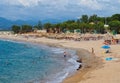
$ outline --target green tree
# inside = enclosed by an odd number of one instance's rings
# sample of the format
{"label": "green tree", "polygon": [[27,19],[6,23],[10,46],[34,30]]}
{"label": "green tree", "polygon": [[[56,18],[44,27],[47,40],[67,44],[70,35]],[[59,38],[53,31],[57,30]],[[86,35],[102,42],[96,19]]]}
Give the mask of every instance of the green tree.
{"label": "green tree", "polygon": [[90,32],[90,33],[95,31],[96,29],[95,28],[95,24],[90,24],[89,22],[88,26],[89,28],[88,32]]}
{"label": "green tree", "polygon": [[81,20],[80,18],[81,22],[88,23],[88,15],[82,15]]}
{"label": "green tree", "polygon": [[60,25],[62,24],[58,23],[53,25],[54,30],[56,33],[60,33],[61,31],[61,26]]}
{"label": "green tree", "polygon": [[60,29],[61,27],[62,32],[66,32],[68,25],[66,22],[64,22],[60,24]]}
{"label": "green tree", "polygon": [[104,27],[104,23],[100,22],[99,21],[96,25],[96,29],[98,33],[104,33],[105,29]]}
{"label": "green tree", "polygon": [[96,23],[97,21],[97,15],[95,14],[91,16],[90,15],[89,22],[93,22]]}
{"label": "green tree", "polygon": [[42,30],[40,29],[42,29],[42,24],[40,20],[38,23],[38,29]]}
{"label": "green tree", "polygon": [[33,26],[34,30],[42,30],[42,26],[43,28],[41,21],[39,21],[37,25]]}
{"label": "green tree", "polygon": [[80,30],[81,28],[81,33],[85,33],[86,23],[80,23],[79,26]]}
{"label": "green tree", "polygon": [[80,23],[81,22],[80,19],[77,19],[77,23]]}
{"label": "green tree", "polygon": [[116,21],[118,20],[109,22],[109,25],[112,32],[114,30],[118,33],[120,33],[120,21]]}
{"label": "green tree", "polygon": [[50,23],[45,23],[44,26],[44,30],[45,28],[48,33],[49,33],[51,29],[52,24]]}
{"label": "green tree", "polygon": [[12,27],[12,31],[15,33],[19,33],[20,31],[20,26],[16,25],[13,25]]}
{"label": "green tree", "polygon": [[113,20],[117,20],[120,21],[120,14],[115,14],[111,16],[112,21]]}
{"label": "green tree", "polygon": [[52,24],[50,23],[45,23],[44,26],[45,29],[47,29],[51,28]]}
{"label": "green tree", "polygon": [[36,25],[32,27],[35,29],[38,29],[38,26]]}
{"label": "green tree", "polygon": [[22,27],[21,32],[25,33],[33,31],[32,30],[32,26],[30,25],[22,25]]}
{"label": "green tree", "polygon": [[112,21],[112,18],[110,17],[106,17],[106,24],[110,24],[108,23]]}
{"label": "green tree", "polygon": [[76,21],[74,20],[69,20],[65,22],[69,24],[71,23],[74,23]]}
{"label": "green tree", "polygon": [[68,26],[68,30],[71,30],[69,31],[74,32],[75,29],[78,29],[78,23],[75,22],[67,25]]}

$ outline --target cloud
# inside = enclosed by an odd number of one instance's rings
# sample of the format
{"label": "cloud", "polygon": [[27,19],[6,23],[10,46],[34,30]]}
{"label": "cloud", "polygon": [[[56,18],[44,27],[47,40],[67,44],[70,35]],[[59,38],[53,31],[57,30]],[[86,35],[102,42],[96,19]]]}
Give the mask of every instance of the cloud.
{"label": "cloud", "polygon": [[40,0],[19,0],[17,1],[23,5],[23,6],[27,7],[34,6],[38,5],[38,4]]}
{"label": "cloud", "polygon": [[117,1],[120,3],[120,0]]}
{"label": "cloud", "polygon": [[12,6],[16,5],[20,5],[25,7],[29,7],[38,5],[39,1],[42,1],[40,0],[0,0],[1,3],[0,4],[11,5]]}
{"label": "cloud", "polygon": [[101,10],[102,9],[102,5],[96,0],[80,0],[79,4],[84,7],[86,7],[90,9],[97,10]]}
{"label": "cloud", "polygon": [[120,0],[116,1],[110,0],[0,0],[0,17],[4,17],[15,20],[18,19],[41,19],[54,18],[58,19],[59,18],[63,19],[66,18],[74,18],[80,16],[84,14],[90,15],[92,14],[105,15],[107,16],[116,13],[120,13],[120,7],[119,9],[120,1]]}

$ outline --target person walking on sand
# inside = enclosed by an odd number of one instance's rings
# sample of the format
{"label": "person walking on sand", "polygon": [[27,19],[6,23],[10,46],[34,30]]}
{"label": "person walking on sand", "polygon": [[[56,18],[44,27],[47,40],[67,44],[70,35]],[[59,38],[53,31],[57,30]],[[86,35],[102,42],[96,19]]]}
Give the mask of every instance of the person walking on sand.
{"label": "person walking on sand", "polygon": [[92,54],[94,54],[94,48],[92,48]]}

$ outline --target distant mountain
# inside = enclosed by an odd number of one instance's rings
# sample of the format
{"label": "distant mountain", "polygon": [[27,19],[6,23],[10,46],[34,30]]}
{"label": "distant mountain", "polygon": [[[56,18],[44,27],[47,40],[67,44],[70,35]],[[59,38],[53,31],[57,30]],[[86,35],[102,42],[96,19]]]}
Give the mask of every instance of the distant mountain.
{"label": "distant mountain", "polygon": [[27,21],[20,20],[12,21],[5,18],[0,17],[0,30],[10,30],[12,25],[23,25],[23,24],[36,25],[37,23],[37,22],[29,20]]}
{"label": "distant mountain", "polygon": [[46,20],[42,20],[43,25],[45,23],[50,23],[55,24],[56,23],[60,23],[64,21],[64,19],[44,19]]}
{"label": "distant mountain", "polygon": [[9,28],[12,23],[13,22],[4,18],[0,17],[0,30],[4,30],[5,28],[5,30]]}
{"label": "distant mountain", "polygon": [[[33,26],[34,25],[38,24],[38,19],[37,21],[27,20],[29,21],[18,20],[14,21],[6,19],[7,18],[0,17],[0,30],[10,30],[13,24],[14,25],[19,25],[28,24]],[[48,23],[48,22],[53,24],[58,23],[60,23],[66,20],[64,19],[54,19],[50,18],[50,19],[41,20],[42,24],[47,23]]]}

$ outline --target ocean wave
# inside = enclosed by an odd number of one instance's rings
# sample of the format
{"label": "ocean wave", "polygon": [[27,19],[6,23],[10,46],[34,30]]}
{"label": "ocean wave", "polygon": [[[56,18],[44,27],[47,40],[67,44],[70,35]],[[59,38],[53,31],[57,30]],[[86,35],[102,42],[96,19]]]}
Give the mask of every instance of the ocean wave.
{"label": "ocean wave", "polygon": [[68,59],[67,60],[65,67],[66,65],[66,67],[59,72],[53,75],[52,78],[49,79],[52,79],[44,83],[60,83],[66,78],[74,74],[78,68],[81,63],[78,63],[76,60],[78,59],[77,55],[72,55],[72,57]]}
{"label": "ocean wave", "polygon": [[64,49],[57,48],[53,48],[52,51],[53,52],[57,54],[62,53],[64,53]]}

